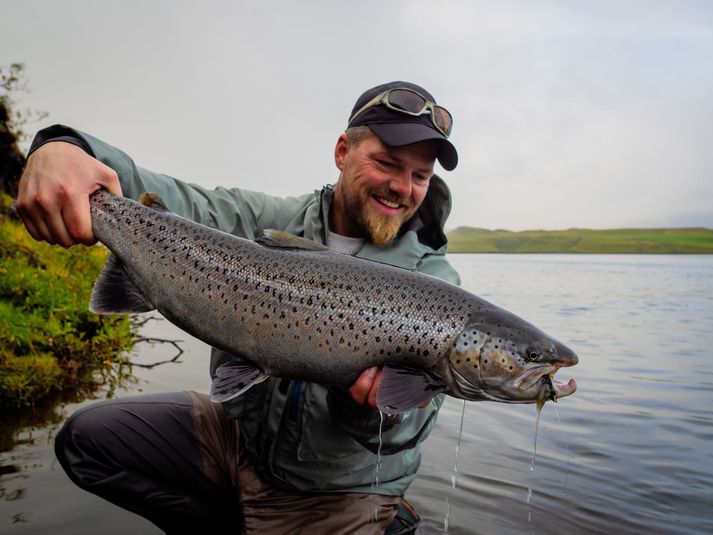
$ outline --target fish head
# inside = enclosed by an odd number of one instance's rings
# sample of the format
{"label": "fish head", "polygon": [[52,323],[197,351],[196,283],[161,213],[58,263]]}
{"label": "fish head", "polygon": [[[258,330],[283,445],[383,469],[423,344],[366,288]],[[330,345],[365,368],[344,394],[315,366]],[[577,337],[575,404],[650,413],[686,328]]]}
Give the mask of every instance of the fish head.
{"label": "fish head", "polygon": [[502,309],[474,312],[453,344],[448,359],[449,393],[457,397],[474,400],[486,399],[509,403],[533,403],[570,395],[577,389],[574,379],[564,382],[553,377],[560,368],[576,365],[578,361],[577,355],[565,345],[550,337],[531,324]]}

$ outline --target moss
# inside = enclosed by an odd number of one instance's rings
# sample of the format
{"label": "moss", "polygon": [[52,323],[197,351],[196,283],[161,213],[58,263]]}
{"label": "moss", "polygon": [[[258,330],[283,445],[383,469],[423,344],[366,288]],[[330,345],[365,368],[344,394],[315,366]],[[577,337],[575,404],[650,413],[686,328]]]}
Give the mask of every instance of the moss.
{"label": "moss", "polygon": [[48,392],[53,391],[55,385],[62,381],[63,372],[58,362],[52,354],[44,353],[35,354],[19,357],[5,353],[0,353],[0,367],[3,371],[0,381],[0,397],[7,406],[7,408],[33,405],[35,400],[46,396]]}
{"label": "moss", "polygon": [[33,241],[19,221],[13,220],[7,209],[10,199],[4,194],[1,199],[0,224],[0,411],[35,405],[45,399],[71,389],[83,389],[103,383],[114,374],[110,370],[132,346],[134,336],[129,319],[124,316],[101,316],[90,313],[87,308],[93,283],[106,259],[107,251],[102,246],[63,248]]}

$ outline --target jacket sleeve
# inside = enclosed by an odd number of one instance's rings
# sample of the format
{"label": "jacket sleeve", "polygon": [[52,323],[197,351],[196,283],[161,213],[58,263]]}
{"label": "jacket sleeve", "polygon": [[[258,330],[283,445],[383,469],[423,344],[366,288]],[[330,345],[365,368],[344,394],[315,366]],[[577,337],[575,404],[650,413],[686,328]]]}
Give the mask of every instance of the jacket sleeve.
{"label": "jacket sleeve", "polygon": [[276,227],[280,222],[280,215],[285,212],[285,206],[290,200],[237,188],[217,188],[212,190],[139,167],[134,162],[126,153],[90,135],[63,125],[55,125],[39,131],[33,142],[31,152],[46,142],[57,140],[69,141],[81,147],[91,155],[117,172],[124,196],[137,200],[142,193],[149,191],[157,193],[171,211],[189,219],[229,233],[252,239],[263,229]]}

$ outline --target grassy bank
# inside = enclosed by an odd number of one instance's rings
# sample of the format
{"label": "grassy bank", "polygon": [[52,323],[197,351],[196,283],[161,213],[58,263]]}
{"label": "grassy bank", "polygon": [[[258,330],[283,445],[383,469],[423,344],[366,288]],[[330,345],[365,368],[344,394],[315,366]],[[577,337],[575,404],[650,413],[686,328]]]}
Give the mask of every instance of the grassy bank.
{"label": "grassy bank", "polygon": [[611,229],[606,230],[572,229],[557,231],[547,231],[539,230],[515,232],[504,230],[490,230],[468,227],[460,227],[448,233],[449,245],[449,252],[456,253],[596,253],[605,254],[614,253],[713,254],[713,230],[706,228]]}
{"label": "grassy bank", "polygon": [[9,197],[3,195],[1,200],[0,227],[0,412],[33,405],[62,391],[92,387],[103,382],[114,373],[114,364],[119,361],[122,353],[132,347],[133,337],[128,318],[121,316],[100,316],[90,313],[87,309],[93,283],[106,258],[106,250],[99,247],[74,247],[68,250],[34,241],[8,210]]}

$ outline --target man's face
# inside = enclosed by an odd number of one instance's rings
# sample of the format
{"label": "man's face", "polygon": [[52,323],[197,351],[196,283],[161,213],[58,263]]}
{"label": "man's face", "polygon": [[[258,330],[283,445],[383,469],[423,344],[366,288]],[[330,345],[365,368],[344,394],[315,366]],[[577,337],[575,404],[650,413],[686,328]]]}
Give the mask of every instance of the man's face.
{"label": "man's face", "polygon": [[394,238],[403,224],[415,214],[426,196],[432,174],[436,153],[435,143],[427,141],[400,147],[385,146],[375,135],[369,136],[356,145],[349,145],[345,133],[339,138],[335,151],[335,162],[342,173],[335,189],[334,206],[329,218],[332,232],[353,237],[367,237],[377,244],[385,243]]}

